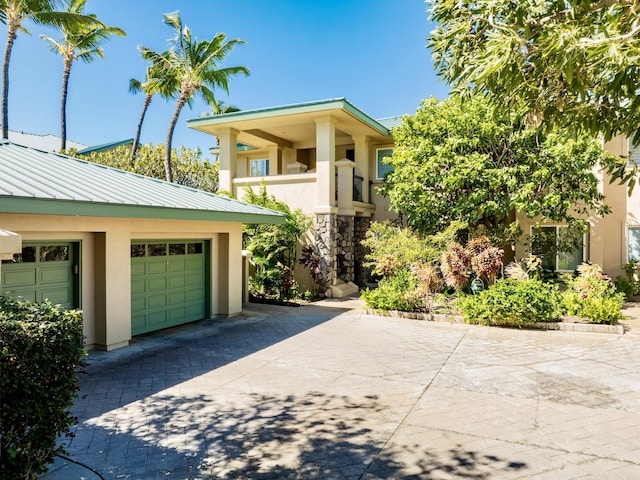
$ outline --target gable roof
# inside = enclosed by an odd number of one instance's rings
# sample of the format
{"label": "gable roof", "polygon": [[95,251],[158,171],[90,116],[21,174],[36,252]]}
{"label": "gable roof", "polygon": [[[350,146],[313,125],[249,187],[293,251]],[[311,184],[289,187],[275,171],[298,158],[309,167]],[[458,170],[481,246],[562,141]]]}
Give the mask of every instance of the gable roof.
{"label": "gable roof", "polygon": [[133,145],[133,138],[132,138],[111,142],[85,148],[77,151],[76,153],[79,155],[88,155],[95,152],[101,152],[109,150],[114,149],[120,146]]}
{"label": "gable roof", "polygon": [[284,214],[236,200],[187,187],[54,153],[44,152],[5,141],[0,141],[0,213],[46,214],[138,218],[153,218],[251,223],[285,223]]}

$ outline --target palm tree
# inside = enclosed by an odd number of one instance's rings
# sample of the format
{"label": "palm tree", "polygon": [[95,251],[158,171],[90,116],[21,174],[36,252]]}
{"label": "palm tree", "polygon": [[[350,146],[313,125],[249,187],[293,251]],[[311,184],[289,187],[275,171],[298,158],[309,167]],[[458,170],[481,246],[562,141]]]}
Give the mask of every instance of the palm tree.
{"label": "palm tree", "polygon": [[164,23],[174,28],[176,35],[171,40],[172,49],[160,54],[144,47],[139,48],[144,59],[154,62],[169,76],[176,79],[177,103],[170,124],[166,140],[165,163],[166,180],[171,182],[173,178],[171,167],[171,146],[173,133],[183,106],[189,104],[197,92],[210,105],[216,101],[212,89],[221,88],[228,93],[228,81],[231,76],[239,74],[249,75],[249,70],[242,66],[219,68],[219,64],[236,46],[245,42],[239,39],[227,40],[226,34],[220,33],[216,34],[212,40],[197,41],[192,35],[191,31],[188,27],[183,25],[178,11],[164,14]]}
{"label": "palm tree", "polygon": [[137,125],[131,152],[131,160],[134,161],[139,144],[142,125],[148,108],[154,95],[158,94],[165,98],[170,98],[177,90],[174,77],[168,76],[162,77],[163,71],[153,63],[146,69],[145,82],[132,78],[129,83],[129,92],[134,93],[145,92],[145,98],[141,114]]}
{"label": "palm tree", "polygon": [[59,0],[0,0],[0,22],[7,24],[7,40],[4,54],[2,78],[2,96],[0,108],[0,113],[2,125],[2,138],[7,139],[9,130],[8,119],[9,73],[9,66],[13,46],[19,31],[30,34],[23,24],[27,19],[38,24],[59,27],[66,25],[102,25],[94,18],[81,14],[55,11],[63,3]]}
{"label": "palm tree", "polygon": [[[49,42],[49,49],[53,52],[59,54],[63,57],[63,76],[60,114],[61,118],[61,152],[66,150],[66,109],[69,79],[72,65],[75,60],[81,60],[88,64],[97,57],[104,58],[104,53],[100,44],[113,35],[125,36],[126,34],[121,28],[98,24],[90,25],[62,25],[60,29],[64,38],[58,41],[44,35],[39,36]],[[66,13],[87,15],[92,18],[96,18],[95,14],[87,14],[83,11],[87,0],[69,0]]]}

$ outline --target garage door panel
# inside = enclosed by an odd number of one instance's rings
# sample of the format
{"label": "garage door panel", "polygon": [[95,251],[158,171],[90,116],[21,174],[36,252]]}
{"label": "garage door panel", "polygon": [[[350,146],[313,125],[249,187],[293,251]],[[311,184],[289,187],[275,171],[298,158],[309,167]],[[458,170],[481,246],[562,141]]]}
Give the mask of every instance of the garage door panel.
{"label": "garage door panel", "polygon": [[187,286],[191,287],[192,286],[196,286],[201,284],[204,273],[189,273],[187,277]]}
{"label": "garage door panel", "polygon": [[186,286],[186,280],[185,276],[173,276],[168,279],[168,286],[170,289],[183,288]]}
{"label": "garage door panel", "polygon": [[131,280],[131,293],[134,294],[142,294],[146,292],[146,280],[143,278],[136,278]]}
{"label": "garage door panel", "polygon": [[203,318],[205,314],[204,305],[195,305],[191,306],[188,306],[187,315],[193,318]]}
{"label": "garage door panel", "polygon": [[205,298],[204,291],[197,289],[199,290],[187,290],[187,302],[191,303],[195,303],[204,302]]}
{"label": "garage door panel", "polygon": [[146,275],[146,263],[138,261],[133,261],[131,267],[131,271],[132,277],[138,276],[142,276]]}
{"label": "garage door panel", "polygon": [[31,301],[38,301],[38,292],[33,288],[13,288],[5,290],[6,293],[12,297],[21,298]]}
{"label": "garage door panel", "polygon": [[12,264],[2,265],[2,286],[10,286],[10,288],[23,286],[36,285],[36,281],[37,273],[35,267],[23,270],[10,270],[9,267]]}
{"label": "garage door panel", "polygon": [[167,277],[154,277],[147,279],[147,286],[146,291],[149,292],[165,291],[167,288]]}
{"label": "garage door panel", "polygon": [[173,259],[173,258],[169,261],[168,270],[170,272],[184,272],[187,268],[187,264],[186,259]]}
{"label": "garage door panel", "polygon": [[163,274],[167,273],[167,263],[165,259],[158,261],[155,259],[147,264],[147,274]]}
{"label": "garage door panel", "polygon": [[177,291],[179,292],[172,292],[168,294],[168,305],[174,305],[181,304],[186,302],[186,292],[182,291]]}
{"label": "garage door panel", "polygon": [[40,270],[40,283],[45,284],[65,282],[69,282],[71,277],[71,268],[69,264],[65,262],[67,264],[54,267],[48,266]]}
{"label": "garage door panel", "polygon": [[165,309],[161,311],[154,311],[147,314],[147,322],[150,326],[160,328],[167,326],[167,313]]}
{"label": "garage door panel", "polygon": [[187,317],[187,308],[185,307],[177,307],[170,309],[168,312],[169,318],[168,316],[169,322],[182,322],[183,319]]}
{"label": "garage door panel", "polygon": [[132,311],[143,311],[147,309],[147,306],[146,297],[138,297],[136,298],[132,298]]}
{"label": "garage door panel", "polygon": [[163,293],[164,294],[159,294],[151,295],[147,297],[147,308],[150,309],[162,308],[167,307],[167,295]]}
{"label": "garage door panel", "polygon": [[48,300],[54,304],[67,305],[72,303],[72,292],[67,288],[55,288],[50,290],[46,289],[41,289],[41,300]]}

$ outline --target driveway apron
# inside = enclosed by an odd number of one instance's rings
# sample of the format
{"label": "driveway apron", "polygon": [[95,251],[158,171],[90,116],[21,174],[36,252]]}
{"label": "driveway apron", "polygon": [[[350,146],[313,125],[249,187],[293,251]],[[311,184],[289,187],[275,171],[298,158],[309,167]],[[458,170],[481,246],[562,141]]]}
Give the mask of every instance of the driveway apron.
{"label": "driveway apron", "polygon": [[248,305],[243,315],[230,319],[212,319],[136,338],[132,346],[111,352],[91,351],[73,412],[79,419],[73,438],[67,439],[69,456],[107,479],[388,479],[393,478],[640,479],[640,336],[505,329],[430,322],[366,315],[354,300],[289,307]]}

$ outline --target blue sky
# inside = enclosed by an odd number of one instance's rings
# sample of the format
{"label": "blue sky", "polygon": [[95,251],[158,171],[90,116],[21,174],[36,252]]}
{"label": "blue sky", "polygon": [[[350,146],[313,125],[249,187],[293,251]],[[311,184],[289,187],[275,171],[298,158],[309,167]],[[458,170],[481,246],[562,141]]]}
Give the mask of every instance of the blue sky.
{"label": "blue sky", "polygon": [[[229,97],[221,91],[219,95],[226,103],[235,105],[243,110],[339,97],[343,97],[372,117],[379,118],[415,112],[421,100],[430,96],[445,98],[448,88],[435,77],[426,39],[432,27],[427,20],[427,6],[423,0],[173,0],[88,0],[86,11],[97,14],[105,24],[122,27],[128,37],[114,37],[104,45],[106,57],[87,64],[76,62],[72,69],[68,102],[68,139],[94,145],[133,137],[143,101],[143,94],[133,95],[128,92],[129,78],[143,78],[146,65],[139,55],[137,45],[143,45],[159,51],[166,49],[171,29],[163,23],[162,13],[179,10],[183,21],[198,39],[210,39],[218,32],[247,41],[228,56],[227,65],[243,65],[251,69],[251,76],[231,79]],[[42,134],[59,134],[59,112],[62,66],[62,58],[48,51],[46,42],[38,37],[41,32],[59,39],[59,33],[28,23],[32,36],[20,33],[14,47],[10,69],[9,127],[13,130]],[[211,110],[201,101],[195,101],[192,109],[184,107],[175,131],[173,144],[206,150],[214,143],[214,138],[187,128],[186,121]],[[164,143],[174,104],[155,97],[143,125],[142,142]]]}

